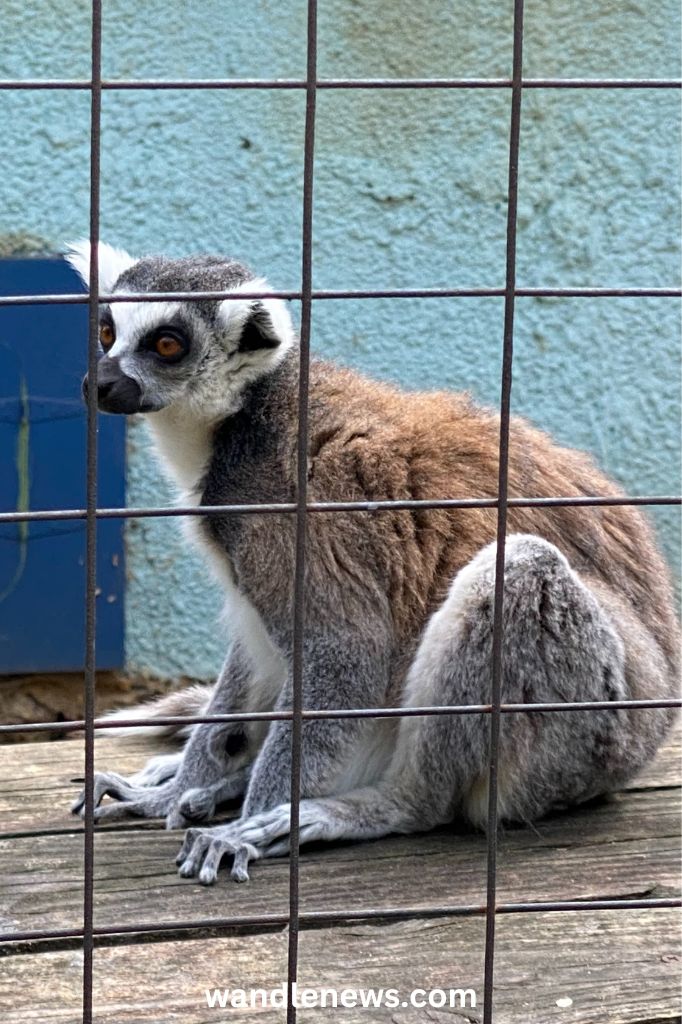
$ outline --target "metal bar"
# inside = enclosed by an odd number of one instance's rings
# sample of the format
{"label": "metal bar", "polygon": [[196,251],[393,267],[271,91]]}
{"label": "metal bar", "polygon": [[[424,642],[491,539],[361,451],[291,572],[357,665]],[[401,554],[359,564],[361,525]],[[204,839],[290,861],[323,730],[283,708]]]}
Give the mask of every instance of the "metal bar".
{"label": "metal bar", "polygon": [[90,383],[87,401],[86,509],[86,574],[85,619],[86,630],[84,682],[84,765],[85,787],[84,822],[83,963],[83,993],[82,1014],[83,1024],[92,1024],[93,997],[94,915],[94,734],[96,667],[97,474],[97,375],[99,332],[99,271],[98,262],[100,187],[102,0],[91,0],[91,102],[90,135],[90,284],[88,311],[88,376]]}
{"label": "metal bar", "polygon": [[487,818],[487,884],[483,1024],[492,1024],[493,1012],[497,851],[498,750],[501,717],[500,712],[503,664],[503,625],[505,550],[508,502],[508,480],[515,300],[518,185],[522,89],[523,25],[524,0],[514,0],[513,41],[513,60],[509,150],[504,326],[500,407],[496,565],[492,649],[492,669],[489,766],[489,796]]}
{"label": "metal bar", "polygon": [[[106,79],[101,82],[104,91],[135,90],[306,90],[306,79],[285,78],[181,79]],[[327,90],[458,89],[509,89],[513,87],[512,80],[507,78],[461,78],[335,78],[318,80],[317,89]],[[523,88],[554,89],[681,89],[682,79],[674,78],[531,78],[522,80]],[[0,83],[0,90],[87,90],[91,86],[88,79],[2,79]]]}
{"label": "metal bar", "polygon": [[[102,519],[125,518],[167,518],[195,516],[238,514],[295,514],[298,506],[293,503],[264,503],[258,504],[204,506],[101,508],[95,510],[96,517]],[[498,507],[497,498],[443,499],[416,499],[342,502],[313,502],[306,505],[307,512],[319,513],[340,512],[382,512],[424,509],[466,510]],[[678,506],[682,504],[682,497],[669,495],[631,496],[577,496],[537,498],[508,498],[507,508],[605,507],[640,506]],[[87,509],[0,512],[0,524],[27,521],[65,521],[86,519]]]}
{"label": "metal bar", "polygon": [[[472,298],[505,297],[505,287],[477,287],[441,288],[329,289],[312,290],[311,299],[316,300],[419,298]],[[628,287],[624,286],[580,287],[523,286],[515,289],[516,297],[549,298],[682,298],[682,287]],[[150,292],[100,295],[100,302],[104,304],[170,301],[187,302],[216,301],[233,298],[250,299],[279,298],[286,300],[301,300],[302,292],[294,290],[271,290],[236,293],[232,291]],[[65,294],[0,296],[0,306],[46,305],[57,304],[88,304],[88,295],[80,293]]]}
{"label": "metal bar", "polygon": [[[433,705],[402,707],[337,709],[301,709],[302,720],[415,717],[462,714],[489,714],[493,710],[491,704],[466,705]],[[152,727],[260,721],[290,721],[293,717],[292,711],[268,711],[264,712],[239,712],[211,715],[164,716],[152,718],[136,718],[111,720],[95,719],[93,724],[95,731],[148,726]],[[545,713],[608,710],[645,710],[665,708],[682,708],[682,698],[663,698],[657,699],[579,702],[512,703],[499,705],[499,713]],[[85,720],[71,720],[34,723],[0,724],[0,735],[7,733],[38,732],[57,729],[61,732],[81,731]]]}
{"label": "metal bar", "polygon": [[553,288],[548,286],[528,287],[523,286],[515,289],[515,297],[549,297],[562,298],[585,297],[590,298],[613,297],[680,297],[682,290],[678,287],[669,288],[625,287],[610,286],[600,287],[561,287]]}
{"label": "metal bar", "polygon": [[306,97],[302,217],[301,317],[299,364],[296,516],[296,551],[295,555],[292,672],[293,693],[292,698],[290,826],[289,895],[287,986],[287,1024],[296,1024],[297,1014],[293,991],[297,976],[300,902],[299,841],[304,651],[305,607],[306,594],[305,579],[307,522],[308,434],[310,351],[312,303],[314,162],[317,73],[317,0],[307,0],[307,40]]}
{"label": "metal bar", "polygon": [[[647,497],[507,498],[507,479],[514,302],[515,297],[682,297],[682,288],[587,288],[514,287],[518,149],[522,89],[680,89],[680,79],[523,79],[521,68],[523,0],[516,0],[514,24],[514,70],[512,78],[370,79],[316,79],[316,0],[308,1],[308,55],[306,79],[247,79],[101,80],[101,0],[92,1],[92,79],[0,80],[0,90],[82,90],[91,92],[90,271],[93,284],[90,295],[0,296],[0,305],[88,304],[89,317],[88,372],[96,380],[98,302],[197,301],[235,297],[233,292],[177,293],[101,296],[97,294],[97,242],[99,231],[100,108],[102,90],[229,90],[252,89],[307,91],[304,172],[302,290],[240,293],[241,298],[279,297],[302,301],[301,360],[299,383],[298,486],[296,503],[194,508],[98,509],[96,501],[96,388],[91,388],[88,402],[87,509],[0,514],[0,524],[28,520],[86,520],[86,604],[85,717],[83,721],[0,726],[0,733],[58,728],[66,732],[85,728],[85,772],[86,796],[84,900],[83,928],[1,934],[0,942],[36,941],[41,939],[82,938],[84,951],[83,1022],[91,1024],[94,939],[119,934],[156,933],[289,924],[288,986],[295,980],[299,928],[346,922],[486,914],[484,1024],[492,1021],[495,914],[506,913],[681,907],[680,899],[598,900],[495,904],[496,870],[496,758],[501,714],[680,707],[681,700],[553,703],[527,705],[501,704],[503,577],[507,509],[514,507],[604,507],[620,505],[680,505],[680,497],[661,496]],[[94,730],[120,727],[125,723],[94,720],[96,519],[229,514],[295,514],[297,539],[294,612],[293,711],[154,719],[149,724],[268,720],[292,721],[292,841],[289,915],[270,914],[191,921],[93,927],[93,814]],[[315,299],[505,297],[505,319],[501,406],[498,498],[310,503],[306,501],[307,416],[311,305]],[[506,283],[504,287],[352,290],[312,290],[312,222],[315,100],[317,88],[330,90],[377,89],[512,89]],[[302,709],[302,693],[306,516],[310,512],[410,510],[420,508],[496,508],[498,541],[491,704],[412,708],[370,708],[323,711]],[[299,904],[298,820],[300,789],[301,726],[304,719],[368,717],[405,717],[435,714],[490,714],[491,720],[490,795],[488,814],[488,872],[486,904],[300,913]],[[286,1020],[295,1022],[296,1013],[290,999]],[[129,724],[140,726],[144,721],[131,719]]]}
{"label": "metal bar", "polygon": [[[299,912],[300,926],[311,928],[338,924],[462,916],[483,916],[486,912],[486,903],[460,905],[392,906],[384,908]],[[289,918],[287,914],[273,913],[256,915],[245,915],[177,921],[142,922],[131,924],[121,922],[94,928],[94,936],[100,936],[176,933],[204,930],[282,927],[287,925]],[[682,908],[682,900],[678,897],[646,897],[648,898],[618,899],[569,900],[507,903],[497,905],[497,914],[571,912]],[[0,933],[0,944],[65,939],[77,939],[83,936],[82,928],[14,931]]]}

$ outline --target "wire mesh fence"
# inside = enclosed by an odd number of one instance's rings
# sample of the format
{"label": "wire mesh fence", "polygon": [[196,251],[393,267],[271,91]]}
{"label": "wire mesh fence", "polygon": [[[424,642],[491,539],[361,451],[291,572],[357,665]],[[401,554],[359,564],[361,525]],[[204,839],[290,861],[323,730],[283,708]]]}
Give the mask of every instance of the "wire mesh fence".
{"label": "wire mesh fence", "polygon": [[[82,90],[90,93],[90,294],[0,296],[0,305],[88,304],[88,366],[89,379],[96,379],[98,356],[98,315],[100,302],[200,301],[236,297],[234,292],[181,292],[110,295],[97,293],[100,202],[101,102],[103,91],[188,89],[256,90],[302,90],[305,94],[305,113],[301,285],[297,291],[240,291],[239,298],[285,298],[300,301],[301,310],[296,502],[271,504],[141,508],[97,508],[97,388],[89,387],[87,402],[86,508],[0,512],[0,523],[46,520],[84,520],[86,525],[85,674],[84,719],[15,725],[0,724],[0,733],[85,730],[84,896],[82,928],[6,932],[0,935],[0,943],[53,939],[83,939],[83,1020],[87,1024],[93,1020],[93,958],[96,939],[122,934],[173,934],[251,926],[289,926],[287,982],[290,996],[297,975],[299,927],[355,921],[478,915],[486,916],[483,1024],[493,1022],[495,923],[498,914],[680,907],[680,899],[658,898],[502,903],[496,900],[498,811],[497,770],[501,715],[679,707],[682,702],[676,699],[513,704],[502,703],[504,568],[507,513],[510,508],[573,506],[585,509],[614,505],[681,505],[678,495],[549,497],[508,497],[508,469],[515,302],[516,297],[682,297],[680,287],[522,287],[516,283],[517,212],[522,98],[525,89],[681,89],[681,80],[641,78],[523,78],[523,0],[514,0],[512,71],[511,78],[359,78],[317,79],[317,1],[307,0],[307,63],[305,79],[230,79],[102,80],[102,1],[92,0],[91,73],[90,79],[0,80],[0,90]],[[293,644],[293,700],[291,710],[156,718],[149,725],[257,721],[291,721],[291,841],[288,913],[96,926],[94,922],[94,740],[96,729],[146,724],[143,719],[97,721],[94,714],[97,523],[99,519],[202,516],[215,514],[287,514],[296,519]],[[438,298],[495,296],[504,298],[503,348],[500,384],[499,472],[496,498],[327,502],[307,502],[308,385],[313,301],[329,299]],[[509,90],[510,97],[505,282],[499,287],[314,290],[313,285],[313,203],[316,96],[323,89]],[[309,514],[435,509],[497,509],[497,545],[490,700],[488,704],[399,708],[305,709],[303,698],[304,585],[306,562],[306,525]],[[395,717],[482,714],[490,717],[489,781],[487,819],[487,899],[482,904],[371,908],[348,911],[301,911],[299,899],[299,820],[302,725],[305,720]],[[289,997],[287,1022],[296,1021],[294,1001]]]}

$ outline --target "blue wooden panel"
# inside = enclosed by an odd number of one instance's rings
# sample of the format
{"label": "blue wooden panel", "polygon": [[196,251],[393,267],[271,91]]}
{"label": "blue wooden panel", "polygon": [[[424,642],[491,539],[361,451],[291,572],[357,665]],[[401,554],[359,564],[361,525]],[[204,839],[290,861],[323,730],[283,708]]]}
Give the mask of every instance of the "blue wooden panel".
{"label": "blue wooden panel", "polygon": [[[87,311],[85,306],[0,307],[0,510],[83,508],[85,503],[86,416],[79,389],[87,358]],[[85,527],[82,521],[0,524],[0,673],[79,670],[84,663]],[[123,666],[125,572],[123,523],[113,521],[98,521],[97,667],[107,669]],[[51,294],[83,291],[77,275],[60,259],[0,260],[0,294]],[[125,423],[122,417],[99,417],[98,503],[103,506],[125,505]]]}

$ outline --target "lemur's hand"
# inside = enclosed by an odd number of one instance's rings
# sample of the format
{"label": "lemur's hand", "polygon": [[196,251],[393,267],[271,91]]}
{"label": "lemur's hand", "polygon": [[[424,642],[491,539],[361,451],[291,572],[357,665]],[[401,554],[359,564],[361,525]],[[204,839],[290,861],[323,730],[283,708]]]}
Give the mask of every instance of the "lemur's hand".
{"label": "lemur's hand", "polygon": [[232,877],[238,881],[248,881],[248,862],[263,855],[257,848],[241,840],[238,822],[230,824],[213,828],[190,828],[187,832],[181,849],[176,859],[180,876],[188,878],[197,877],[202,884],[211,885],[216,882],[218,870],[224,857],[228,855],[233,856]]}
{"label": "lemur's hand", "polygon": [[272,854],[269,848],[272,840],[289,831],[290,805],[283,805],[271,811],[212,828],[190,828],[187,832],[181,849],[176,859],[180,876],[190,878],[197,878],[202,885],[211,885],[215,883],[220,865],[224,857],[233,856],[231,876],[235,881],[249,881],[248,866],[249,862]]}
{"label": "lemur's hand", "polygon": [[[222,859],[226,856],[234,857],[230,876],[237,881],[248,881],[248,864],[253,860],[287,854],[290,849],[291,805],[286,803],[267,811],[234,821],[222,826],[207,828],[189,828],[176,860],[181,877],[195,877],[204,885],[215,884]],[[334,816],[334,801],[323,799],[301,800],[299,819],[299,841],[303,843],[321,839],[334,839],[340,834]]]}

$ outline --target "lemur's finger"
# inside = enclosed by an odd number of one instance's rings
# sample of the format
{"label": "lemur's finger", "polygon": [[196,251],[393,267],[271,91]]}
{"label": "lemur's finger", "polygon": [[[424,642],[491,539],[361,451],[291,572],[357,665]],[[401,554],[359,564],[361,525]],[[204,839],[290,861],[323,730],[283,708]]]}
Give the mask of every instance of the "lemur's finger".
{"label": "lemur's finger", "polygon": [[[183,877],[195,877],[198,873],[205,854],[211,843],[211,836],[203,830],[195,829],[189,829],[181,852],[184,856],[178,858],[179,864],[179,874]],[[188,838],[193,832],[194,834],[185,851],[185,846],[188,842]]]}
{"label": "lemur's finger", "polygon": [[216,839],[211,842],[204,858],[199,874],[199,882],[204,885],[213,885],[217,879],[217,875],[220,864],[225,855],[235,853],[235,849],[232,844],[224,840]]}
{"label": "lemur's finger", "polygon": [[179,866],[184,862],[193,846],[196,839],[202,830],[197,828],[189,828],[186,832],[180,849],[176,857],[176,865]]}
{"label": "lemur's finger", "polygon": [[[96,774],[93,787],[94,807],[94,820],[98,822],[120,820],[127,817],[161,818],[167,814],[175,798],[171,780],[164,786],[148,787],[131,785],[126,779],[115,773],[104,772]],[[78,813],[84,818],[84,793],[73,805],[74,813]],[[115,802],[102,805],[101,801],[107,795]]]}
{"label": "lemur's finger", "polygon": [[231,875],[232,879],[238,882],[244,882],[249,881],[248,865],[250,861],[258,859],[262,856],[262,853],[250,844],[244,844],[235,852]]}
{"label": "lemur's finger", "polygon": [[[96,772],[93,781],[93,805],[96,809],[106,795],[125,804],[139,803],[139,809],[129,809],[128,813],[146,817],[162,817],[170,807],[172,799],[171,788],[182,755],[162,755],[151,759],[142,771],[127,778],[115,772]],[[85,788],[71,805],[71,813],[84,817],[85,799]],[[108,815],[101,815],[100,818],[108,817],[112,819],[118,816],[112,813]]]}

